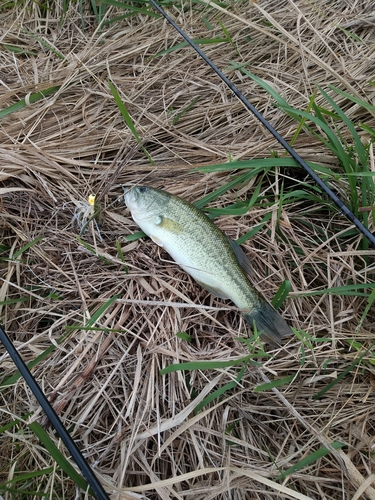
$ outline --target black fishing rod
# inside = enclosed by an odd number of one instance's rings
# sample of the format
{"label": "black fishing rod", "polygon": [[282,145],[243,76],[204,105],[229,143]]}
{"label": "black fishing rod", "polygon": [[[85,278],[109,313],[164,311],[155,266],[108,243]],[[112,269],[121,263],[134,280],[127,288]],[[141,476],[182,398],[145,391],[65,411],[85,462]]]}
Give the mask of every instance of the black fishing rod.
{"label": "black fishing rod", "polygon": [[368,230],[362,223],[342,201],[308,165],[271,125],[242,94],[235,86],[216,66],[192,40],[168,15],[158,4],[155,0],[149,0],[150,3],[174,28],[189,44],[210,67],[230,89],[235,95],[245,106],[267,129],[284,148],[296,161],[299,165],[303,167],[306,171],[337,206],[343,213],[369,241],[375,248],[375,235]]}
{"label": "black fishing rod", "polygon": [[70,453],[73,459],[90,485],[98,500],[109,500],[109,497],[86,460],[83,456],[56,413],[38,384],[9,338],[0,325],[0,339],[18,369],[43,409],[51,424],[55,429],[57,433]]}

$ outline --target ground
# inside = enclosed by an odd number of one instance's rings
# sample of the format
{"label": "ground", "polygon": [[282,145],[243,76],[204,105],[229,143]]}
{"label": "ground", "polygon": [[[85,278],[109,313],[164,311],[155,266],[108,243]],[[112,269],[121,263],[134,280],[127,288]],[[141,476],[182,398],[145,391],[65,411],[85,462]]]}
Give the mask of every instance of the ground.
{"label": "ground", "polygon": [[[146,2],[129,2],[125,9],[113,2],[17,0],[1,6],[0,135],[1,255],[0,321],[33,374],[112,499],[353,499],[375,499],[374,442],[374,309],[375,253],[365,238],[251,114],[192,49],[183,45],[180,35]],[[275,128],[370,230],[374,232],[374,154],[375,124],[373,58],[375,50],[374,1],[284,0],[205,2],[162,2],[168,13]],[[253,264],[252,283],[270,302],[273,298],[295,334],[276,349],[255,338],[232,303],[215,298],[192,281],[159,246],[140,235],[123,202],[123,187],[140,183],[161,188],[204,206],[224,233],[240,242]],[[62,463],[56,463],[29,425],[38,422],[52,444],[74,465],[10,358],[0,349],[0,385],[0,491],[4,499],[45,498],[83,498]],[[184,370],[160,372],[175,363],[196,363]],[[305,113],[324,119],[331,132],[325,131]]]}

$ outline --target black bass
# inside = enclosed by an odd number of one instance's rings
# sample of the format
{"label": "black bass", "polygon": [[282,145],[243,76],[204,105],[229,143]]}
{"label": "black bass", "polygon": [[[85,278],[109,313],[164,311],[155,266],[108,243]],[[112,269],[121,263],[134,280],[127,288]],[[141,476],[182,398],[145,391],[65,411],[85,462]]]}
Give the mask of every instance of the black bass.
{"label": "black bass", "polygon": [[262,331],[262,336],[269,344],[280,344],[283,337],[292,334],[290,327],[279,314],[251,285],[244,271],[248,272],[250,264],[242,249],[234,242],[225,236],[213,222],[200,210],[185,200],[162,190],[138,185],[126,191],[124,195],[125,202],[138,226],[157,244],[165,249],[177,263],[203,287],[213,294],[223,299],[229,299],[240,309],[246,321],[252,326],[254,321],[258,331]]}

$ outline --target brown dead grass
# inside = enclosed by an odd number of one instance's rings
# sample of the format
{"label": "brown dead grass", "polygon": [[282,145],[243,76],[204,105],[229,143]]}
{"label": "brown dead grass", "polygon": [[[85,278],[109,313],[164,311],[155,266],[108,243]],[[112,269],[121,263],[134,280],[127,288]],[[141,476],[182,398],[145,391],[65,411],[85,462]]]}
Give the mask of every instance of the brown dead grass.
{"label": "brown dead grass", "polygon": [[[368,347],[373,340],[375,315],[372,310],[358,332],[354,333],[366,303],[362,297],[325,295],[300,298],[300,292],[374,280],[373,252],[358,252],[359,234],[344,242],[336,237],[326,241],[305,226],[304,220],[318,221],[322,227],[346,230],[351,224],[335,213],[298,203],[284,206],[281,220],[285,242],[276,236],[277,198],[282,180],[297,184],[307,180],[303,174],[293,180],[291,171],[263,179],[262,193],[270,203],[241,217],[222,217],[216,222],[229,236],[240,237],[272,210],[274,217],[245,247],[253,261],[255,286],[270,300],[284,279],[291,279],[292,289],[283,314],[290,324],[314,337],[333,338],[310,347],[296,339],[261,360],[261,368],[249,367],[239,386],[195,415],[192,409],[209,393],[236,378],[238,369],[159,375],[160,369],[174,362],[236,359],[248,352],[235,338],[248,333],[237,311],[201,290],[150,241],[126,242],[125,236],[138,230],[124,208],[113,202],[123,193],[120,185],[142,181],[194,200],[233,178],[228,174],[200,174],[191,167],[227,161],[229,155],[238,159],[263,157],[281,149],[189,48],[156,58],[151,57],[181,40],[164,21],[135,15],[99,30],[88,10],[83,31],[78,5],[72,2],[62,24],[60,1],[42,18],[38,4],[30,1],[1,13],[2,43],[16,46],[35,55],[14,54],[1,45],[1,109],[34,92],[59,84],[61,90],[0,120],[1,193],[3,197],[1,243],[10,246],[10,259],[1,263],[2,281],[0,296],[2,322],[26,362],[34,359],[66,332],[66,325],[85,325],[97,309],[115,295],[120,295],[95,323],[96,330],[77,329],[32,371],[97,473],[112,498],[185,499],[272,499],[277,498],[374,499],[374,366],[364,361],[317,401],[311,397],[341,373],[358,357],[347,342],[354,338]],[[271,1],[233,2],[230,12],[213,5],[204,11],[218,36],[222,36],[218,20],[222,21],[235,43],[205,46],[204,51],[223,70],[233,61],[250,63],[250,70],[274,86],[293,106],[306,108],[316,82],[324,86],[331,83],[363,99],[373,100],[374,34],[373,1]],[[52,464],[27,426],[21,434],[15,427],[2,434],[0,465],[2,482],[13,477],[16,471],[36,471]],[[286,139],[291,139],[297,125],[274,107],[270,98],[249,79],[233,70],[226,73]],[[72,222],[74,211],[93,191],[99,195],[103,209],[102,242],[92,225],[83,238],[108,260],[100,260],[77,240]],[[1,423],[33,413],[31,420],[43,418],[37,403],[22,379],[1,393]],[[124,160],[135,143],[110,93],[108,79],[115,84],[155,165],[151,166],[138,147]],[[170,11],[184,30],[196,39],[211,36],[202,20],[202,8]],[[279,473],[333,440],[347,445],[281,481],[272,481]],[[315,138],[303,132],[295,145],[302,157],[334,167],[336,161]],[[64,488],[64,498],[75,499],[74,487],[57,473],[42,488],[51,498]],[[297,378],[279,391],[254,392],[254,387],[266,380],[293,374]],[[255,181],[224,194],[213,206],[224,206],[237,197],[250,197]],[[16,370],[8,357],[1,355],[1,376],[10,376]],[[199,96],[199,102],[174,126],[172,122],[177,113]],[[338,99],[350,118],[360,117],[360,107]],[[12,255],[39,236],[41,240],[15,260]],[[115,247],[119,240],[130,272],[126,274]],[[194,337],[190,344],[175,337],[182,330]],[[30,32],[49,43],[64,59],[38,42]],[[343,26],[362,39],[360,44],[342,30]],[[374,118],[366,114],[360,118],[374,128]]]}

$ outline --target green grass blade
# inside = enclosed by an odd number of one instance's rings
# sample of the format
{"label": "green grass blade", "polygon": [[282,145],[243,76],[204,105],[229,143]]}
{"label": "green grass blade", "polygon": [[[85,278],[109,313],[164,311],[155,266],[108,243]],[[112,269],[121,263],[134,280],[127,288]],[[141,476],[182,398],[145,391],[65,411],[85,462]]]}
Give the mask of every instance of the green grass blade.
{"label": "green grass blade", "polygon": [[1,434],[15,426],[19,424],[20,424],[21,420],[17,419],[16,419],[0,427],[0,434]]}
{"label": "green grass blade", "polygon": [[373,113],[375,112],[375,106],[366,101],[365,101],[346,92],[332,85],[328,85],[330,89],[335,91],[337,93],[345,97],[349,100],[357,104],[367,110]]}
{"label": "green grass blade", "polygon": [[250,239],[256,234],[263,229],[263,228],[266,224],[272,217],[272,212],[270,212],[265,215],[265,217],[248,232],[236,240],[236,242],[240,245]]}
{"label": "green grass blade", "polygon": [[90,0],[92,11],[93,9],[94,15],[95,17],[98,25],[99,25],[101,20],[99,16],[97,5],[95,0]]}
{"label": "green grass blade", "polygon": [[[138,143],[141,143],[141,139],[126,108],[117,90],[112,82],[108,81],[109,86],[112,94],[119,109],[129,129]],[[152,165],[155,165],[151,157],[145,148],[142,146],[143,151]]]}
{"label": "green grass blade", "polygon": [[27,473],[24,473],[17,475],[10,480],[3,484],[6,486],[6,491],[8,491],[8,485],[9,485],[21,482],[24,483],[29,480],[38,477],[46,476],[50,474],[54,471],[54,467],[51,467],[43,469]]}
{"label": "green grass blade", "polygon": [[375,137],[375,130],[367,125],[363,123],[359,123],[359,124],[363,130],[364,130],[371,136],[373,141]]}
{"label": "green grass blade", "polygon": [[286,299],[290,291],[291,285],[291,284],[290,280],[284,280],[284,281],[279,288],[279,289],[272,300],[272,304],[275,308],[276,309],[280,308],[283,303]]}
{"label": "green grass blade", "polygon": [[128,235],[125,238],[127,242],[130,242],[135,241],[139,239],[148,236],[142,231],[138,231],[138,232]]}
{"label": "green grass blade", "polygon": [[116,246],[119,257],[122,262],[123,262],[124,268],[125,273],[128,274],[129,272],[128,268],[125,263],[125,258],[122,251],[121,245],[119,241],[120,240],[116,240]]}
{"label": "green grass blade", "polygon": [[118,92],[114,85],[111,81],[108,81],[109,86],[112,94],[121,113],[123,117],[125,122],[130,130],[137,141],[139,144],[141,141],[141,139],[125,106]]}
{"label": "green grass blade", "polygon": [[128,10],[132,12],[130,13],[137,14],[141,14],[156,18],[162,17],[161,16],[161,15],[151,10],[144,8],[135,7],[135,6],[129,4],[125,4],[116,0],[99,0],[95,3],[99,4],[104,4],[121,8],[125,10]]}
{"label": "green grass blade", "polygon": [[35,422],[29,424],[30,429],[36,434],[44,446],[62,470],[72,479],[74,483],[78,486],[84,491],[88,490],[89,486],[85,479],[78,473],[59,450],[51,439],[47,433],[39,423]]}
{"label": "green grass blade", "polygon": [[[352,340],[348,340],[349,343],[351,347],[355,349],[359,353],[363,351],[364,347],[362,343],[357,341]],[[375,353],[373,353],[370,355],[372,356],[365,360],[367,361],[373,365],[375,365]]]}
{"label": "green grass blade", "polygon": [[207,17],[203,14],[202,15],[202,20],[206,26],[209,31],[213,31],[214,28],[213,28],[212,24],[208,21]]}
{"label": "green grass blade", "polygon": [[340,26],[337,26],[342,32],[350,38],[351,38],[356,41],[360,43],[363,43],[363,40],[358,36],[354,33]]}
{"label": "green grass blade", "polygon": [[[56,348],[56,345],[52,345],[43,352],[33,360],[27,363],[26,364],[29,370],[38,365],[42,361],[48,357],[49,357]],[[15,374],[3,380],[0,384],[0,391],[8,386],[13,384],[18,381],[21,377],[19,370]],[[56,340],[57,346],[64,342],[67,337],[71,333],[67,332]]]}
{"label": "green grass blade", "polygon": [[90,326],[83,326],[79,324],[75,325],[69,325],[64,328],[68,331],[78,330],[89,331],[96,331],[109,332],[120,333],[124,330],[119,329],[109,328],[103,328],[95,326],[96,327]]}
{"label": "green grass blade", "polygon": [[[283,479],[287,476],[296,472],[306,467],[316,461],[332,452],[328,448],[323,446],[303,459],[293,466],[289,468],[284,472],[275,478],[275,480],[279,480]],[[346,445],[340,442],[336,441],[330,444],[336,450],[341,448]]]}
{"label": "green grass blade", "polygon": [[241,380],[244,374],[248,363],[245,362],[235,380],[228,383],[218,389],[214,391],[203,399],[194,409],[194,413],[197,414],[205,406],[224,395],[227,392],[237,387]]}
{"label": "green grass blade", "polygon": [[39,236],[36,238],[28,243],[19,250],[13,254],[13,258],[16,259],[22,255],[28,249],[36,244],[44,238],[44,236]]}
{"label": "green grass blade", "polygon": [[280,105],[290,107],[287,101],[281,97],[281,96],[275,89],[260,78],[254,74],[249,71],[245,69],[243,65],[238,63],[232,62],[232,67],[239,70],[248,76],[267,92],[270,96],[274,98],[276,102]]}
{"label": "green grass blade", "polygon": [[299,110],[288,106],[282,108],[287,112],[296,115],[296,114],[314,122],[326,135],[332,145],[332,148],[337,157],[341,160],[345,168],[346,173],[347,172],[351,171],[347,155],[343,148],[342,144],[338,139],[335,134],[331,129],[326,123],[322,117],[318,118],[318,117],[304,111]]}
{"label": "green grass blade", "polygon": [[375,172],[365,171],[361,171],[363,172],[356,172],[341,174],[340,174],[336,177],[341,177],[341,178],[345,176],[346,177],[349,179],[350,177],[367,178],[375,177]]}
{"label": "green grass blade", "polygon": [[249,212],[251,206],[251,199],[246,201],[241,201],[223,208],[204,208],[204,211],[211,216],[216,217],[223,215],[233,216],[237,216],[244,215]]}
{"label": "green grass blade", "polygon": [[374,288],[367,300],[367,304],[361,317],[358,325],[356,329],[356,331],[358,331],[362,325],[368,313],[373,306],[373,304],[375,300],[375,288]]}
{"label": "green grass blade", "polygon": [[173,125],[176,125],[181,118],[193,107],[200,98],[202,96],[197,96],[197,97],[193,99],[191,103],[189,104],[178,113],[174,118],[172,122]]}
{"label": "green grass blade", "polygon": [[6,44],[2,44],[2,46],[11,52],[18,54],[24,55],[30,55],[34,57],[35,57],[39,54],[37,52],[27,51],[29,50],[24,50],[23,48],[11,45]]}
{"label": "green grass blade", "polygon": [[317,86],[317,87],[321,93],[327,101],[332,107],[339,116],[343,122],[347,127],[351,134],[355,144],[355,148],[363,167],[367,167],[368,158],[367,154],[360,138],[353,124],[350,120],[342,110],[335,102],[321,87]]}
{"label": "green grass blade", "polygon": [[28,498],[34,498],[32,499],[39,497],[45,500],[45,493],[41,492],[38,492],[27,490],[23,487],[19,489],[7,487],[3,487],[1,483],[0,484],[0,491],[7,493],[12,496],[7,497],[16,500],[17,499],[25,500]]}
{"label": "green grass blade", "polygon": [[27,34],[39,42],[42,46],[46,48],[55,54],[59,59],[64,60],[66,59],[66,57],[52,45],[46,41],[42,39],[42,38],[27,30],[24,30]]}
{"label": "green grass blade", "polygon": [[369,295],[365,293],[360,293],[359,290],[370,289],[375,289],[375,283],[364,283],[362,284],[353,284],[340,286],[336,287],[332,287],[327,289],[310,291],[293,294],[293,297],[300,297],[315,296],[327,294],[332,293],[338,295],[347,295],[349,296],[354,295],[368,297]]}
{"label": "green grass blade", "polygon": [[221,396],[226,392],[235,388],[239,385],[237,381],[231,381],[213,392],[204,398],[194,409],[194,414],[198,414],[199,412],[202,408]]}
{"label": "green grass blade", "polygon": [[185,332],[179,332],[175,334],[177,335],[176,336],[182,340],[187,342],[191,342],[193,339],[193,337]]}
{"label": "green grass blade", "polygon": [[227,39],[227,42],[228,40],[237,54],[241,59],[241,55],[237,47],[228,30],[225,26],[222,21],[218,20],[219,24]]}
{"label": "green grass blade", "polygon": [[[291,140],[290,141],[290,145],[293,146],[302,130],[304,126],[307,119],[303,117],[299,120],[299,122],[297,128]],[[317,92],[315,91],[313,95],[310,97],[308,105],[305,112],[310,113],[316,98]]]}
{"label": "green grass blade", "polygon": [[289,384],[290,383],[295,380],[296,376],[297,375],[291,375],[281,378],[259,385],[254,388],[254,392],[261,392],[268,391],[276,387],[278,387]]}
{"label": "green grass blade", "polygon": [[54,86],[29,95],[26,104],[26,99],[22,99],[19,101],[1,110],[0,111],[0,119],[14,112],[16,112],[27,106],[40,100],[47,96],[56,92],[60,89],[60,86]]}
{"label": "green grass blade", "polygon": [[[224,43],[228,43],[228,39],[226,38],[213,38],[209,39],[201,38],[199,39],[193,39],[192,41],[197,45],[206,45]],[[162,56],[171,52],[179,50],[186,47],[190,47],[190,44],[188,42],[184,41],[184,42],[179,43],[169,48],[159,52],[153,56],[152,57],[152,58],[156,58]]]}
{"label": "green grass blade", "polygon": [[22,298],[14,299],[9,299],[2,301],[0,301],[0,306],[12,304],[16,303],[20,303],[30,301],[30,297],[20,297]]}
{"label": "green grass blade", "polygon": [[221,369],[235,366],[242,363],[247,361],[249,359],[249,355],[245,357],[228,361],[196,361],[184,363],[170,365],[165,368],[160,370],[160,374],[163,375],[178,371],[191,370],[200,370],[217,369]]}
{"label": "green grass blade", "polygon": [[369,353],[373,346],[372,346],[368,349],[362,354],[348,367],[335,379],[324,387],[319,393],[313,396],[313,399],[319,399],[327,392],[331,389],[337,384],[360,363],[363,358]]}
{"label": "green grass blade", "polygon": [[205,212],[209,213],[210,215],[217,216],[223,215],[238,216],[248,213],[251,208],[255,205],[259,198],[259,193],[262,187],[262,183],[260,179],[250,199],[245,201],[239,201],[236,203],[220,209],[214,208],[205,208]]}
{"label": "green grass blade", "polygon": [[7,245],[2,244],[1,242],[0,245],[0,253],[6,252],[10,252],[9,251],[11,247]]}
{"label": "green grass blade", "polygon": [[120,297],[120,294],[117,294],[109,299],[103,304],[92,314],[90,318],[87,322],[85,326],[87,327],[91,327],[95,325],[95,324],[106,311],[112,304],[114,302]]}
{"label": "green grass blade", "polygon": [[77,235],[75,235],[79,243],[83,246],[89,251],[100,259],[108,265],[113,265],[110,261],[98,253],[97,252],[94,247],[93,247],[84,241]]}
{"label": "green grass blade", "polygon": [[220,196],[229,190],[241,183],[245,183],[259,173],[253,171],[251,172],[247,172],[238,176],[234,179],[228,183],[224,185],[207,195],[202,198],[193,204],[197,207],[201,209],[206,205]]}
{"label": "green grass blade", "polygon": [[[289,167],[287,168],[295,167],[299,168],[299,164],[292,158],[288,157],[278,157],[274,158],[265,158],[228,162],[200,167],[193,169],[196,173],[197,170],[202,173],[221,172],[246,169],[257,170],[259,172],[277,167]],[[312,169],[323,172],[328,175],[332,174],[331,170],[313,162],[308,162],[308,164]]]}
{"label": "green grass blade", "polygon": [[[266,159],[261,159],[247,160],[228,162],[200,167],[194,169],[194,171],[198,170],[200,173],[221,172],[231,171],[239,169],[257,169],[261,169],[269,167],[274,167],[275,164],[270,157]],[[294,166],[294,160],[289,161],[289,159],[284,158],[283,166]]]}

